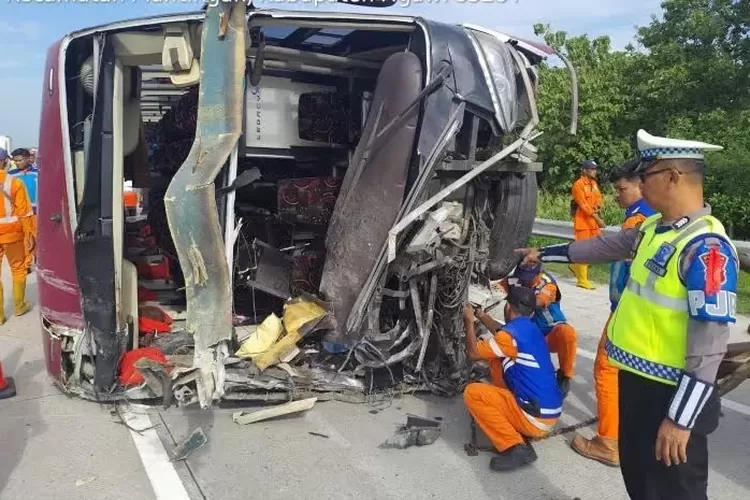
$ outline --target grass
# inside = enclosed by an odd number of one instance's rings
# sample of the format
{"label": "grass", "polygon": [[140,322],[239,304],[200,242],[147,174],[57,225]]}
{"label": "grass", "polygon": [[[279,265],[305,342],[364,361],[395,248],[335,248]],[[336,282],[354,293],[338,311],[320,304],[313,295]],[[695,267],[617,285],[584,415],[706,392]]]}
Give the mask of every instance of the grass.
{"label": "grass", "polygon": [[[744,271],[740,271],[738,287],[738,297],[737,312],[740,314],[750,314],[750,273]],[[598,265],[591,265],[589,268],[589,280],[600,285],[608,285],[609,281],[609,265],[600,264]],[[545,263],[545,268],[559,276],[574,277],[567,264],[553,263]],[[563,242],[565,241],[553,238],[533,236],[530,241],[530,246],[537,247]]]}
{"label": "grass", "polygon": [[[570,214],[570,194],[553,194],[540,191],[538,196],[536,217],[541,218],[559,220],[572,221]],[[604,202],[604,206],[600,214],[608,225],[618,225],[622,222],[623,212],[615,201],[613,192],[603,191]]]}

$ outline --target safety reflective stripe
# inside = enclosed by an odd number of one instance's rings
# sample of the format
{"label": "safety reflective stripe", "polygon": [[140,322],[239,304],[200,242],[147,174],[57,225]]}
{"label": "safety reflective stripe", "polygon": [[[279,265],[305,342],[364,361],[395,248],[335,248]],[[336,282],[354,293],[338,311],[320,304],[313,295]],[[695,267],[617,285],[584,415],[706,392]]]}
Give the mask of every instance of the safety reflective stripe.
{"label": "safety reflective stripe", "polygon": [[503,367],[503,371],[505,371],[511,367],[515,365],[515,361],[510,358],[505,358],[502,363]]}
{"label": "safety reflective stripe", "polygon": [[[13,207],[11,201],[12,191],[11,193],[12,183],[13,177],[6,173],[6,177],[3,185],[3,189],[5,193],[3,196],[4,206],[4,217],[0,219],[0,222],[15,222],[10,220],[13,214]],[[17,221],[17,218],[14,220]]]}
{"label": "safety reflective stripe", "polygon": [[506,356],[502,351],[497,343],[494,338],[490,337],[488,340],[488,343],[491,349],[496,356],[500,358],[506,357]]}
{"label": "safety reflective stripe", "polygon": [[9,223],[18,222],[19,218],[15,216],[12,216],[8,217],[1,217],[0,219],[0,223]]}
{"label": "safety reflective stripe", "polygon": [[540,368],[540,366],[533,355],[519,352],[515,361],[519,364],[522,365],[534,368]]}
{"label": "safety reflective stripe", "polygon": [[630,279],[627,284],[627,289],[636,295],[648,301],[663,307],[677,311],[683,312],[688,310],[688,304],[686,299],[679,299],[667,296],[660,293],[653,288],[646,285],[642,285]]}
{"label": "safety reflective stripe", "polygon": [[530,361],[518,358],[516,361],[518,364],[534,368],[540,368],[540,365],[535,361]]}
{"label": "safety reflective stripe", "polygon": [[642,373],[666,380],[672,381],[676,383],[682,375],[683,370],[677,368],[654,362],[648,360],[623,350],[607,339],[605,349],[608,357],[615,361]]}
{"label": "safety reflective stripe", "polygon": [[563,408],[561,407],[554,409],[550,409],[542,408],[540,411],[541,414],[546,415],[557,415],[561,413]]}
{"label": "safety reflective stripe", "polygon": [[546,432],[552,429],[553,426],[541,422],[535,418],[524,411],[522,410],[523,413],[529,422],[536,427],[541,430]]}

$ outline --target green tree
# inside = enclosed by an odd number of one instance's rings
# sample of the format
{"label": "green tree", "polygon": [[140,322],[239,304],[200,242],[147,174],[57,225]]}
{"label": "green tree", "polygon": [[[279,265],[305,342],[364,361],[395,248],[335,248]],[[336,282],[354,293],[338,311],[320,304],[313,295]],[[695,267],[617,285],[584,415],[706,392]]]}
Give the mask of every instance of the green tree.
{"label": "green tree", "polygon": [[548,26],[536,25],[534,31],[574,63],[579,77],[580,111],[578,135],[573,137],[568,133],[571,90],[567,70],[547,64],[540,69],[540,127],[545,133],[540,139],[540,158],[546,164],[541,186],[548,191],[567,191],[581,161],[592,156],[606,166],[612,166],[632,155],[636,131],[642,128],[653,134],[678,138],[695,139],[722,145],[725,150],[709,154],[706,196],[716,215],[732,228],[737,239],[750,239],[750,175],[750,4],[747,0],[667,0],[662,3],[663,16],[638,29],[637,44],[639,51],[630,46],[623,51],[613,51],[606,37],[591,39],[586,36],[569,37],[565,32],[554,31]]}
{"label": "green tree", "polygon": [[619,131],[618,118],[628,113],[627,90],[622,87],[623,77],[635,54],[612,51],[608,36],[591,39],[586,35],[569,38],[565,32],[551,30],[549,26],[535,25],[535,33],[543,36],[546,42],[570,60],[576,69],[579,85],[579,118],[577,135],[569,134],[570,115],[571,83],[566,68],[543,65],[540,69],[539,108],[541,122],[539,128],[544,132],[539,141],[541,159],[545,165],[542,181],[544,188],[550,190],[568,190],[583,160],[593,158],[606,167],[622,163],[632,152],[632,146]]}

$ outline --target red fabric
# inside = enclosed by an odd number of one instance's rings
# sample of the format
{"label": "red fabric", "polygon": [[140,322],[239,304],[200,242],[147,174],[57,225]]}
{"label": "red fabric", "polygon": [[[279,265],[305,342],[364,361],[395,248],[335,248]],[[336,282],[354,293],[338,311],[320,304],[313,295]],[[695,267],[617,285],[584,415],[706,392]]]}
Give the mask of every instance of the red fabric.
{"label": "red fabric", "polygon": [[150,280],[162,279],[167,280],[171,280],[170,265],[169,259],[164,255],[159,261],[154,261],[140,260],[136,262],[137,273],[140,278]]}
{"label": "red fabric", "polygon": [[169,323],[152,319],[145,317],[139,317],[139,332],[144,334],[149,333],[166,333],[171,332],[171,327]]}
{"label": "red fabric", "polygon": [[145,302],[154,301],[158,299],[158,295],[152,290],[138,286],[138,298],[139,302]]}
{"label": "red fabric", "polygon": [[122,356],[120,364],[120,372],[119,381],[122,386],[131,386],[138,385],[144,382],[144,378],[134,365],[138,360],[145,357],[153,360],[161,364],[166,366],[168,362],[163,353],[159,348],[153,347],[146,347],[129,351]]}

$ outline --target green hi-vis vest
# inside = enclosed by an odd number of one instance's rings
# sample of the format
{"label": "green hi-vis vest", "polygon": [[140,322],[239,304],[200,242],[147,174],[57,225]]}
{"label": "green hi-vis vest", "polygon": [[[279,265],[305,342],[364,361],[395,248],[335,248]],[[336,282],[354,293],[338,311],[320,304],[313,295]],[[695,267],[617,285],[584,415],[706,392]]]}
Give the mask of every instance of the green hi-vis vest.
{"label": "green hi-vis vest", "polygon": [[700,216],[680,227],[656,234],[656,229],[662,215],[656,214],[642,222],[636,244],[629,280],[607,329],[606,351],[611,364],[619,368],[658,381],[672,385],[676,385],[684,369],[687,340],[688,312],[688,293],[679,276],[679,257],[687,244],[697,236],[708,233],[718,234],[729,240],[720,221],[709,215]]}

